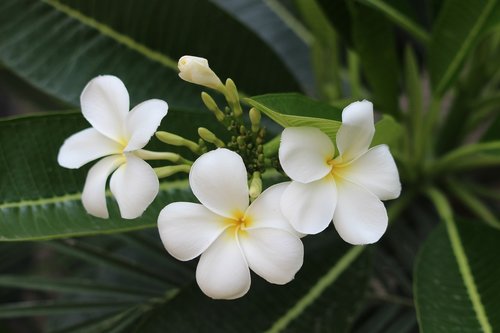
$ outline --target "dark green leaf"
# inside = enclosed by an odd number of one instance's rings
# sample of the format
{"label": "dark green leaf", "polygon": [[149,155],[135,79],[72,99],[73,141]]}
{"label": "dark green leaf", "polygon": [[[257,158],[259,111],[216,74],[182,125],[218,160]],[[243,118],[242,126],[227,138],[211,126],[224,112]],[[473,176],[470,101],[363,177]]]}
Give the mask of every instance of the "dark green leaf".
{"label": "dark green leaf", "polygon": [[133,303],[119,302],[97,303],[82,303],[68,302],[46,301],[34,301],[32,302],[23,302],[8,304],[4,304],[0,305],[0,318],[5,318],[22,317],[56,315],[87,312],[97,312],[105,310],[113,310],[126,308],[134,304]]}
{"label": "dark green leaf", "polygon": [[[268,94],[245,99],[248,103],[268,116],[273,120],[283,127],[302,126],[310,126],[317,127],[325,133],[335,142],[336,134],[341,124],[341,110],[328,104],[316,101],[299,94]],[[402,133],[402,128],[391,116],[384,116],[376,125],[376,130],[372,145],[385,144],[395,147]]]}
{"label": "dark green leaf", "polygon": [[[186,180],[165,181],[161,184],[159,195],[142,217],[134,220],[124,220],[119,215],[117,206],[110,197],[108,203],[111,219],[94,218],[86,213],[80,201],[80,197],[88,167],[77,170],[64,169],[58,165],[56,159],[59,148],[67,137],[81,129],[88,127],[80,113],[69,113],[30,117],[0,121],[0,197],[0,240],[26,240],[127,231],[149,227],[155,227],[159,211],[170,202],[179,200],[190,201],[193,197]],[[198,126],[205,126],[215,123],[209,113],[193,113],[171,110],[161,128],[183,134],[187,137],[194,138]],[[170,149],[165,144],[161,149]]]}
{"label": "dark green leaf", "polygon": [[414,286],[421,332],[494,332],[500,329],[500,300],[498,296],[500,292],[500,267],[498,263],[499,242],[500,232],[475,221],[456,221],[450,220],[437,228],[425,243],[417,260]]}
{"label": "dark green leaf", "polygon": [[471,2],[467,0],[449,0],[444,3],[433,29],[431,41],[429,49],[429,69],[431,77],[432,89],[437,96],[442,96],[453,83],[461,69],[461,66],[467,56],[479,39],[482,31],[496,3],[496,0],[480,0]]}
{"label": "dark green leaf", "polygon": [[97,283],[96,281],[79,279],[70,280],[66,279],[58,279],[34,276],[14,275],[0,275],[0,286],[5,287],[57,292],[59,293],[82,294],[88,295],[93,294],[101,296],[120,296],[126,298],[134,297],[144,298],[154,296],[159,294],[147,289],[140,289],[135,286],[122,287]]}
{"label": "dark green leaf", "polygon": [[399,111],[398,107],[399,83],[399,64],[396,52],[395,37],[392,25],[388,22],[386,18],[376,10],[365,5],[350,1],[349,5],[352,21],[352,30],[354,46],[354,50],[359,56],[362,68],[373,93],[373,101],[378,109],[393,116],[398,116]]}
{"label": "dark green leaf", "polygon": [[319,128],[333,139],[341,123],[341,110],[324,103],[312,100],[302,95],[293,93],[291,94],[270,94],[258,96],[246,99],[246,102],[265,114],[277,123],[283,127],[300,126],[310,126]]}
{"label": "dark green leaf", "polygon": [[345,331],[349,327],[364,291],[367,279],[368,257],[363,253],[364,247],[349,247],[330,230],[306,242],[306,249],[312,250],[305,256],[304,265],[292,282],[284,286],[273,286],[254,276],[249,294],[240,299],[229,302],[211,300],[200,292],[197,286],[181,291],[176,297],[153,312],[151,316],[144,319],[142,324],[135,329],[142,332],[260,332],[323,332],[333,327],[340,332]]}
{"label": "dark green leaf", "polygon": [[138,2],[133,0],[113,0],[109,1],[89,0],[68,1],[50,0],[7,0],[0,3],[0,62],[32,84],[54,96],[76,105],[82,89],[90,79],[100,74],[114,74],[122,79],[131,92],[132,105],[152,97],[165,99],[172,107],[193,109],[199,107],[199,88],[182,81],[177,75],[177,59],[186,54],[202,56],[209,59],[211,66],[221,78],[232,77],[244,92],[256,94],[271,91],[297,90],[298,86],[279,59],[262,41],[240,23],[209,1],[183,0]]}

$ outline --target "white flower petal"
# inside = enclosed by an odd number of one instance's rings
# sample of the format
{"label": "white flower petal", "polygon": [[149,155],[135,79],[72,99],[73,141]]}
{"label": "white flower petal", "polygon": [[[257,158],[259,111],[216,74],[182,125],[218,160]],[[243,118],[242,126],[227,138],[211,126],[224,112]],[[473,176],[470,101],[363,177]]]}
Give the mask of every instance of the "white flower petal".
{"label": "white flower petal", "polygon": [[337,191],[335,182],[332,175],[328,176],[314,182],[306,184],[296,182],[292,182],[285,190],[282,196],[280,205],[283,213],[290,222],[294,229],[303,234],[316,234],[324,230],[332,220],[337,202]]}
{"label": "white flower petal", "polygon": [[227,229],[201,256],[196,271],[196,280],[201,290],[208,296],[215,299],[233,299],[238,298],[246,294],[250,287],[251,280],[248,265],[244,257],[234,233],[234,228]]}
{"label": "white flower petal", "polygon": [[367,151],[369,147],[375,132],[373,110],[373,105],[370,101],[353,102],[343,110],[342,117],[342,124],[337,134],[336,141],[342,161],[346,162],[357,157]]}
{"label": "white flower petal", "polygon": [[125,121],[129,108],[129,96],[126,88],[120,79],[114,76],[106,75],[99,76],[90,81],[84,89],[80,97],[82,112],[84,116],[94,128],[106,136],[116,141],[125,143]]}
{"label": "white flower petal", "polygon": [[372,148],[362,155],[344,167],[339,168],[334,173],[365,188],[382,200],[396,199],[400,194],[401,190],[401,185],[397,168],[394,160],[387,145],[379,145]]}
{"label": "white flower petal", "polygon": [[288,220],[283,214],[280,207],[281,198],[285,190],[292,182],[284,182],[272,186],[267,189],[250,205],[245,214],[250,222],[246,229],[265,228],[271,228],[285,230],[300,237],[304,234],[299,234],[291,225]]}
{"label": "white flower petal", "polygon": [[215,213],[227,217],[233,217],[238,214],[244,214],[248,206],[249,201],[248,196],[247,173],[242,159],[238,154],[227,149],[218,149],[204,154],[195,161],[191,168],[189,178],[191,189],[200,202],[206,207]]}
{"label": "white flower petal", "polygon": [[280,164],[287,175],[293,180],[306,183],[320,179],[327,175],[330,171],[332,166],[327,163],[333,158],[335,151],[334,146],[328,136],[316,128],[308,127],[289,127],[282,132],[279,153]]}
{"label": "white flower petal", "polygon": [[123,147],[118,143],[103,135],[94,128],[89,128],[74,134],[65,140],[59,151],[58,158],[58,163],[62,166],[67,168],[76,169],[91,161],[104,156],[120,153]]}
{"label": "white flower petal", "polygon": [[283,284],[290,282],[302,265],[303,261],[303,245],[299,238],[289,232],[281,230],[269,228],[260,228],[242,232],[240,238],[240,243],[250,268],[256,273],[270,283]]}
{"label": "white flower petal", "polygon": [[379,240],[386,230],[388,223],[388,216],[384,205],[374,194],[354,183],[344,180],[337,181],[338,197],[338,201],[333,220],[334,226],[342,238],[347,242],[356,245],[373,243]]}
{"label": "white flower petal", "polygon": [[126,122],[128,138],[128,144],[124,151],[131,151],[143,148],[154,134],[156,130],[167,113],[168,109],[168,104],[162,100],[152,99],[139,104],[128,113]]}
{"label": "white flower petal", "polygon": [[141,159],[131,154],[127,154],[125,163],[116,170],[113,174],[110,181],[110,189],[117,201],[119,206],[121,216],[126,219],[133,219],[139,217],[151,203],[159,192],[159,181],[154,171],[150,165]]}
{"label": "white flower petal", "polygon": [[105,189],[107,179],[112,172],[126,161],[121,155],[113,155],[104,158],[97,162],[88,172],[81,199],[84,207],[89,214],[103,218],[108,218],[109,216],[106,204]]}
{"label": "white flower petal", "polygon": [[158,220],[158,225],[160,237],[165,247],[170,254],[179,260],[185,261],[190,260],[198,256],[207,249],[228,226],[223,217],[215,214],[200,204],[185,202],[177,202],[168,205],[161,211]]}

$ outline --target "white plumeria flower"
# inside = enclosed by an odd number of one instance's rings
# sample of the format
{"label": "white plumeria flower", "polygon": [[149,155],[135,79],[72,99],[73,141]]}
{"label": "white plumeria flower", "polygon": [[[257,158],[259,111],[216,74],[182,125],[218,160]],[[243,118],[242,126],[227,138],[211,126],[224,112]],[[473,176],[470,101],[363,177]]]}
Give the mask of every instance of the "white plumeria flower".
{"label": "white plumeria flower", "polygon": [[179,77],[184,80],[192,83],[208,87],[214,89],[219,90],[224,89],[224,85],[216,74],[209,67],[207,59],[199,57],[191,56],[186,55],[180,58],[178,62],[178,67],[180,72]]}
{"label": "white plumeria flower", "polygon": [[283,131],[279,151],[280,162],[284,170],[293,181],[283,194],[281,205],[282,211],[296,230],[305,234],[316,234],[325,229],[333,219],[334,226],[344,240],[352,244],[368,244],[378,241],[387,228],[388,220],[386,209],[381,200],[395,199],[399,196],[401,189],[397,167],[387,145],[379,145],[369,149],[375,131],[372,102],[366,101],[352,103],[344,109],[342,115],[342,124],[337,134],[336,141],[339,152],[338,156],[334,158],[335,148],[328,136],[316,128],[304,127],[288,128]]}
{"label": "white plumeria flower", "polygon": [[247,182],[247,174],[242,158],[236,153],[226,149],[218,149],[203,155],[193,163],[189,177],[191,189],[201,204],[180,202],[170,204],[161,211],[158,221],[160,237],[167,251],[176,258],[183,261],[191,260],[201,254],[196,273],[197,282],[203,292],[210,297],[217,299],[235,299],[246,294],[250,286],[250,269],[271,283],[284,284],[290,282],[303,263],[303,244],[280,210],[279,205],[281,196],[288,183],[277,184],[269,188],[249,205],[249,192]]}
{"label": "white plumeria flower", "polygon": [[120,213],[123,218],[132,219],[141,215],[157,195],[159,188],[159,181],[152,167],[135,154],[147,144],[168,111],[168,104],[162,100],[152,99],[139,104],[129,112],[129,97],[128,92],[122,81],[118,77],[105,75],[96,77],[87,84],[82,93],[80,99],[83,116],[93,126],[68,137],[60,149],[58,159],[60,165],[67,168],[76,169],[93,160],[104,157],[91,168],[88,173],[82,195],[82,203],[89,214],[103,218],[109,217],[106,204],[105,189],[107,179],[111,173],[110,188],[119,205]]}

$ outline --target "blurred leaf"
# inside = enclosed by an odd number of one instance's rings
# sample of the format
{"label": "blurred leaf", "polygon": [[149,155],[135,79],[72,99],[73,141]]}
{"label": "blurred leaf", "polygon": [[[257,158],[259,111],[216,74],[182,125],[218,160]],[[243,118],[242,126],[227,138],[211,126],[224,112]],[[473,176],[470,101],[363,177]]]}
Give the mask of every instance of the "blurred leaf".
{"label": "blurred leaf", "polygon": [[92,318],[81,323],[57,331],[57,333],[101,333],[122,332],[144,312],[136,308],[132,307],[123,311],[109,315],[101,316],[97,318]]}
{"label": "blurred leaf", "polygon": [[309,36],[304,36],[307,32],[293,16],[278,0],[269,0],[265,1],[257,0],[234,0],[230,1],[222,0],[210,0],[229,13],[244,24],[264,41],[279,56],[290,72],[296,79],[304,91],[311,94],[314,90],[314,78],[311,66],[311,59],[308,45],[309,41]]}
{"label": "blurred leaf", "polygon": [[[360,1],[369,5],[378,10],[382,13],[389,19],[421,42],[425,44],[430,40],[430,34],[426,31],[416,23],[410,15],[413,13],[409,8],[404,12],[395,6],[394,1],[376,0],[360,0]],[[407,4],[407,2],[403,1],[396,1],[396,4]]]}
{"label": "blurred leaf", "polygon": [[421,332],[446,332],[459,331],[482,332],[493,332],[500,329],[500,300],[498,296],[500,292],[500,267],[498,263],[499,242],[500,232],[476,221],[455,221],[449,219],[435,230],[424,245],[417,261],[414,286]]}
{"label": "blurred leaf", "polygon": [[[169,202],[181,200],[187,201],[194,200],[186,180],[172,180],[161,183],[159,195],[142,217],[134,220],[125,220],[120,217],[116,203],[110,197],[108,203],[111,219],[100,219],[88,215],[80,202],[80,198],[88,166],[77,170],[64,169],[58,165],[56,159],[59,148],[66,137],[88,126],[79,112],[17,118],[0,121],[0,196],[0,240],[29,240],[126,231],[156,226],[158,213]],[[193,113],[171,110],[160,128],[180,133],[189,138],[195,138],[197,127],[216,123],[209,112],[203,113]],[[162,144],[162,149],[169,148]]]}
{"label": "blurred leaf", "polygon": [[373,95],[373,101],[377,108],[393,116],[397,117],[399,113],[398,105],[399,85],[399,64],[396,52],[395,37],[392,25],[388,22],[386,18],[376,10],[365,5],[356,2],[350,1],[349,6],[352,22],[352,30],[354,46],[354,50],[359,56],[363,72],[371,88]]}
{"label": "blurred leaf", "polygon": [[341,51],[338,40],[337,35],[330,24],[316,0],[296,0],[295,3],[305,23],[311,32],[313,36],[311,44],[312,62],[315,74],[317,90],[321,99],[329,101],[335,101],[342,97],[342,89],[340,61]]}
{"label": "blurred leaf", "polygon": [[431,42],[429,48],[429,68],[433,92],[438,96],[442,96],[453,83],[461,69],[461,66],[467,56],[481,36],[482,30],[496,3],[496,0],[480,0],[471,2],[467,0],[449,0],[444,3],[432,32]]}
{"label": "blurred leaf", "polygon": [[254,94],[271,91],[298,90],[298,85],[272,50],[243,25],[209,1],[183,0],[137,2],[133,0],[112,0],[108,1],[90,0],[67,1],[63,0],[7,0],[0,3],[0,61],[15,73],[40,89],[77,106],[80,92],[90,79],[101,74],[111,74],[120,76],[132,93],[132,104],[154,97],[167,100],[171,107],[193,109],[201,105],[198,98],[192,98],[199,95],[200,88],[182,81],[177,75],[177,59],[186,54],[198,55],[209,59],[211,66],[223,78],[232,77],[243,91]]}
{"label": "blurred leaf", "polygon": [[348,1],[344,0],[335,1],[327,0],[318,0],[319,5],[323,8],[323,10],[337,33],[341,36],[345,43],[350,47],[353,45],[352,28],[352,19],[349,10],[348,5]]}
{"label": "blurred leaf", "polygon": [[229,302],[211,300],[200,292],[197,286],[182,290],[175,298],[152,312],[135,330],[142,332],[267,332],[321,332],[333,330],[343,332],[350,326],[364,291],[367,279],[369,261],[364,247],[348,247],[334,232],[330,231],[305,239],[306,254],[303,266],[292,282],[283,286],[272,285],[254,276],[249,293],[240,299]]}
{"label": "blurred leaf", "polygon": [[27,302],[23,302],[7,304],[0,304],[0,318],[26,317],[35,316],[61,315],[71,313],[94,312],[114,310],[128,307],[134,304],[133,302],[127,303],[123,301],[118,302],[84,303],[69,302],[47,301],[31,301]]}
{"label": "blurred leaf", "polygon": [[394,150],[398,150],[400,146],[401,142],[401,137],[403,133],[404,129],[399,123],[395,121],[393,117],[386,115],[384,115],[380,121],[375,124],[375,134],[371,143],[371,147],[381,144],[386,144]]}
{"label": "blurred leaf", "polygon": [[132,298],[143,298],[158,295],[158,293],[148,289],[142,289],[135,286],[122,287],[111,285],[101,284],[95,281],[84,279],[58,279],[35,276],[13,275],[0,275],[0,286],[4,287],[57,292],[75,294],[79,293],[87,295],[93,294],[101,296],[118,296]]}

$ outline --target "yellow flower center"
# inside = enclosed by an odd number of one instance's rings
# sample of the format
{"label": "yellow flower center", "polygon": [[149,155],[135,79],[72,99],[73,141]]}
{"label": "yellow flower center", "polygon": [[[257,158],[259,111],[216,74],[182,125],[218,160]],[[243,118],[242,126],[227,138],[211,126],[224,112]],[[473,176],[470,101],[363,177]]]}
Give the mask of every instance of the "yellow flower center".
{"label": "yellow flower center", "polygon": [[225,222],[230,225],[227,229],[228,233],[233,234],[234,236],[238,235],[242,236],[246,234],[246,230],[251,224],[251,218],[240,211],[233,213],[233,218],[227,218],[226,217]]}

